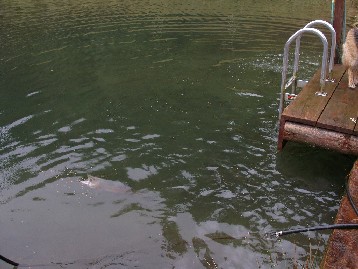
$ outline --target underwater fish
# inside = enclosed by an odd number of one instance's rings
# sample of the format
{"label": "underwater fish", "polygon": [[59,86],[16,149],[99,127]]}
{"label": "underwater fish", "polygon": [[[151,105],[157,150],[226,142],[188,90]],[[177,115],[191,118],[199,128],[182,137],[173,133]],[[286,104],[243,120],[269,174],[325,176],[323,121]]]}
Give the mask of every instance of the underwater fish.
{"label": "underwater fish", "polygon": [[85,185],[93,189],[106,191],[114,193],[124,193],[131,192],[131,188],[121,182],[117,181],[108,180],[93,176],[89,175],[88,176],[87,180],[81,181],[80,182]]}

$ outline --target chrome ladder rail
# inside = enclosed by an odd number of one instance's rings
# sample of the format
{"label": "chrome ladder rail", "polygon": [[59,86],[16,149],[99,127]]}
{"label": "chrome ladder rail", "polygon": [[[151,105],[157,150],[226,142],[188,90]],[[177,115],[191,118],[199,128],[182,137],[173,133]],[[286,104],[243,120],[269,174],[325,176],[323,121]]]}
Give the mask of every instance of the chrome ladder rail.
{"label": "chrome ladder rail", "polygon": [[[309,23],[303,28],[299,30],[289,38],[284,47],[283,66],[282,75],[281,90],[281,94],[279,108],[279,117],[280,119],[284,108],[285,101],[292,101],[296,96],[296,92],[297,86],[302,87],[307,83],[302,80],[298,80],[297,74],[298,70],[299,57],[300,45],[301,36],[306,33],[312,33],[318,36],[321,40],[323,44],[323,48],[321,68],[320,86],[320,90],[315,94],[318,96],[326,96],[324,90],[326,79],[327,66],[328,52],[328,43],[326,38],[324,34],[320,31],[314,28],[311,28],[311,26],[319,24],[326,26],[331,32],[332,38],[328,72],[329,72],[329,78],[330,80],[334,62],[334,55],[336,44],[336,33],[334,29],[331,24],[322,20],[316,20]],[[291,44],[296,39],[295,56],[293,74],[287,81],[288,58],[289,48]],[[286,93],[286,89],[291,86],[292,84],[292,93]]]}
{"label": "chrome ladder rail", "polygon": [[[336,34],[335,30],[331,24],[325,21],[321,20],[316,20],[306,24],[304,28],[312,28],[312,26],[317,25],[322,25],[326,27],[331,33],[331,47],[329,63],[328,75],[328,79],[331,80],[332,71],[334,63],[334,59],[336,46]],[[293,74],[297,77],[298,68],[299,56],[300,45],[301,37],[297,37],[296,42],[295,53],[295,57]],[[307,83],[301,83],[302,87],[303,86]],[[297,89],[293,89],[294,92]]]}

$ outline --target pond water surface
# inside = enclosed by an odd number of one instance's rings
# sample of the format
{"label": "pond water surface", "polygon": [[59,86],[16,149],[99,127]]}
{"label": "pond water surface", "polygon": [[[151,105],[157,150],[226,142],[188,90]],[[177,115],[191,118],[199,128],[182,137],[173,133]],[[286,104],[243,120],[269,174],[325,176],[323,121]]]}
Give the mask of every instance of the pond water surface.
{"label": "pond water surface", "polygon": [[[303,267],[311,252],[316,265],[321,258],[330,232],[297,234],[277,240],[264,236],[269,231],[333,223],[343,190],[344,180],[352,165],[354,158],[315,148],[289,143],[281,154],[276,151],[276,129],[283,46],[290,35],[314,19],[330,20],[330,1],[208,0],[137,0],[105,1],[1,0],[0,9],[0,254],[33,268],[277,268]],[[301,73],[309,78],[319,66],[321,46],[317,40],[308,37],[302,40]],[[101,186],[94,186],[88,177],[97,179]],[[11,268],[1,262],[1,268]]]}

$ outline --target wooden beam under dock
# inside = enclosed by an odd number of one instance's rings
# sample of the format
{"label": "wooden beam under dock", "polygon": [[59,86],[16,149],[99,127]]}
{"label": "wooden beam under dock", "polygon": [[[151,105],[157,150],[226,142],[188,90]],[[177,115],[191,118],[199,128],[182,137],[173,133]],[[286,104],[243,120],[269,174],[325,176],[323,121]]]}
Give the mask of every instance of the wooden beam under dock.
{"label": "wooden beam under dock", "polygon": [[358,137],[356,136],[346,134],[328,130],[290,122],[286,122],[283,135],[283,139],[287,141],[293,141],[312,145],[317,146],[324,148],[333,150],[345,154],[354,155],[358,155]]}

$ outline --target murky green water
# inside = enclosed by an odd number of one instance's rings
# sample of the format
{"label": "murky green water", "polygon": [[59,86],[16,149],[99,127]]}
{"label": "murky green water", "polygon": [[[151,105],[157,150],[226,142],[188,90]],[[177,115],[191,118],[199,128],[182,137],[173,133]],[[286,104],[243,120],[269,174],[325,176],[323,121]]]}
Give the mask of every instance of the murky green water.
{"label": "murky green water", "polygon": [[[285,268],[298,264],[301,268],[312,250],[316,264],[321,258],[329,233],[309,233],[285,237],[281,240],[270,240],[265,237],[266,232],[333,222],[343,190],[343,182],[355,158],[290,143],[280,155],[276,151],[276,126],[283,45],[290,35],[310,21],[316,19],[330,20],[330,1],[200,0],[97,1],[1,0],[0,8],[0,254],[24,264],[40,264],[39,268]],[[309,77],[318,66],[321,47],[318,41],[307,39],[301,59],[302,73]],[[124,184],[113,190],[106,188],[93,189],[81,183],[88,175],[104,179],[103,184]]]}

